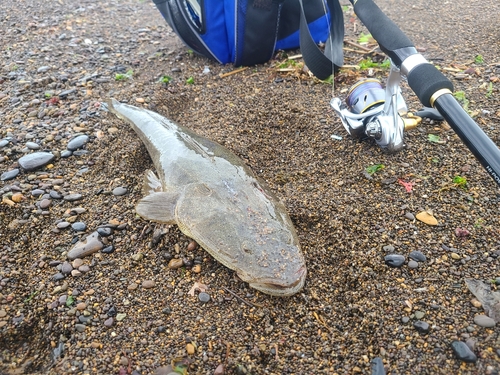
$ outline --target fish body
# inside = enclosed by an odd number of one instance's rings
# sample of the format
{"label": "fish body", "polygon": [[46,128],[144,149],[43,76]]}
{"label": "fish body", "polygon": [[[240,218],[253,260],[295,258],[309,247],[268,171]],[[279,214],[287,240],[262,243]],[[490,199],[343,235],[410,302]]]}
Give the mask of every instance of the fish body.
{"label": "fish body", "polygon": [[145,196],[137,203],[136,212],[145,219],[161,223],[176,224],[185,235],[193,239],[223,265],[235,271],[240,278],[254,288],[270,295],[287,296],[297,293],[303,286],[306,276],[306,266],[295,229],[284,206],[269,189],[264,181],[260,179],[233,153],[221,145],[191,131],[154,112],[122,103],[112,99],[108,103],[109,110],[123,120],[129,123],[147,148],[156,170],[158,178],[151,171],[147,171],[144,183]]}

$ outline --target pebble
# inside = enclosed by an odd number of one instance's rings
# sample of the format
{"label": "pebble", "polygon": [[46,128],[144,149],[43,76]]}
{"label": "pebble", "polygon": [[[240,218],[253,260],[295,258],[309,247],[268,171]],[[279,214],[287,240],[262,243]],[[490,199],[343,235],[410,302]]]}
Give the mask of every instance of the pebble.
{"label": "pebble", "polygon": [[74,267],[72,268],[77,268],[83,265],[83,260],[79,258],[77,258],[70,264]]}
{"label": "pebble", "polygon": [[465,343],[466,343],[467,346],[473,351],[474,351],[477,343],[476,339],[472,338],[468,338]]}
{"label": "pebble", "polygon": [[52,190],[49,192],[49,196],[54,199],[62,199],[63,197],[60,193],[54,190]]}
{"label": "pebble", "polygon": [[36,150],[40,149],[40,145],[34,142],[27,142],[26,145],[27,148],[31,150]]}
{"label": "pebble", "polygon": [[69,90],[65,90],[59,93],[59,98],[64,98],[73,93],[76,92],[76,89],[67,89]]}
{"label": "pebble", "polygon": [[477,308],[480,308],[482,306],[481,302],[474,298],[474,299],[471,300],[472,305]]}
{"label": "pebble", "polygon": [[224,375],[225,373],[225,369],[223,364],[219,364],[215,370],[214,369],[214,374],[212,375]]}
{"label": "pebble", "polygon": [[50,70],[51,69],[50,66],[42,66],[38,68],[37,71],[39,73],[44,73]]}
{"label": "pebble", "polygon": [[112,228],[106,227],[102,227],[97,229],[98,234],[102,237],[106,237],[110,236],[113,232]]}
{"label": "pebble", "polygon": [[409,317],[405,316],[404,318],[403,316],[401,320],[403,324],[407,324],[408,323],[410,319]]}
{"label": "pebble", "polygon": [[11,196],[11,200],[16,203],[20,203],[21,201],[25,199],[24,195],[21,193],[16,193]]}
{"label": "pebble", "polygon": [[430,327],[428,323],[420,320],[419,320],[415,322],[414,321],[413,327],[420,333],[427,334],[429,331]]}
{"label": "pebble", "polygon": [[102,253],[109,254],[113,253],[115,249],[113,245],[110,245],[106,247],[101,250]]}
{"label": "pebble", "polygon": [[425,312],[420,311],[416,311],[415,313],[415,317],[417,320],[421,320],[425,315]]}
{"label": "pebble", "polygon": [[124,320],[127,315],[126,313],[118,313],[116,316],[116,320],[119,321],[120,321]]}
{"label": "pebble", "polygon": [[186,350],[188,354],[189,355],[193,355],[195,352],[195,348],[193,344],[189,343],[186,346]]}
{"label": "pebble", "polygon": [[144,257],[143,253],[136,253],[131,256],[131,259],[137,262],[142,260]]}
{"label": "pebble", "polygon": [[67,149],[70,151],[74,151],[84,146],[89,140],[89,136],[85,135],[80,135],[70,140],[67,145]]}
{"label": "pebble", "polygon": [[424,254],[419,251],[412,251],[411,253],[410,251],[409,257],[414,260],[418,262],[426,262],[427,260],[426,256]]}
{"label": "pebble", "polygon": [[60,156],[62,157],[60,158],[68,158],[73,155],[73,152],[69,150],[64,150],[65,151],[62,151]]}
{"label": "pebble", "polygon": [[1,174],[0,179],[2,181],[7,181],[15,178],[19,174],[20,170],[16,168],[9,171],[5,172]]}
{"label": "pebble", "polygon": [[416,215],[416,219],[424,223],[429,225],[434,226],[438,225],[438,221],[437,220],[434,216],[424,210]]}
{"label": "pebble", "polygon": [[52,276],[52,279],[55,281],[59,281],[65,278],[65,275],[62,273],[60,272]]}
{"label": "pebble", "polygon": [[56,227],[60,229],[64,229],[70,226],[71,225],[70,223],[66,221],[62,221],[62,222],[57,223]]}
{"label": "pebble", "polygon": [[414,260],[410,260],[408,263],[408,267],[411,269],[413,269],[418,268],[419,264]]}
{"label": "pebble", "polygon": [[129,291],[136,290],[138,286],[139,285],[135,283],[131,283],[127,288]]}
{"label": "pebble", "polygon": [[108,327],[112,327],[114,322],[114,318],[112,317],[110,317],[104,321],[104,326]]}
{"label": "pebble", "polygon": [[84,239],[86,240],[77,242],[73,248],[69,251],[67,255],[68,259],[73,260],[77,258],[82,258],[86,256],[90,255],[102,249],[104,244],[99,240],[99,236],[97,232],[93,232]]}
{"label": "pebble", "polygon": [[73,269],[73,268],[69,262],[65,261],[61,266],[61,272],[66,275],[70,274]]}
{"label": "pebble", "polygon": [[205,292],[201,292],[200,294],[199,292],[198,299],[203,303],[208,303],[206,302],[210,301],[210,296],[209,294]]}
{"label": "pebble", "polygon": [[182,259],[176,258],[174,258],[169,261],[168,266],[169,269],[177,269],[183,266],[183,263]]}
{"label": "pebble", "polygon": [[387,246],[383,246],[383,250],[386,252],[394,252],[395,249],[394,246],[390,245],[385,245]]}
{"label": "pebble", "polygon": [[43,199],[39,202],[39,206],[41,209],[45,209],[51,206],[52,202],[50,199]]}
{"label": "pebble", "polygon": [[408,218],[407,219],[412,221],[415,220],[415,216],[411,213],[410,212],[406,212],[404,216],[406,217],[404,218]]}
{"label": "pebble", "polygon": [[390,254],[386,256],[385,255],[384,260],[385,262],[388,266],[396,268],[400,267],[404,264],[405,260],[405,258],[403,255],[397,254]]}
{"label": "pebble", "polygon": [[371,362],[371,375],[386,375],[386,374],[383,362],[381,358],[379,357],[375,357]]}
{"label": "pebble", "polygon": [[76,222],[71,225],[71,226],[73,230],[78,232],[85,231],[87,227],[87,225],[83,222]]}
{"label": "pebble", "polygon": [[79,267],[78,266],[78,271],[81,273],[86,273],[90,271],[90,267],[87,265],[83,265]]}
{"label": "pebble", "polygon": [[2,148],[6,146],[8,144],[9,144],[10,141],[7,139],[1,139],[0,142],[0,148]]}
{"label": "pebble", "polygon": [[36,152],[24,156],[19,158],[18,162],[20,166],[24,169],[28,171],[32,171],[37,169],[51,162],[55,158],[54,154],[47,152]]}
{"label": "pebble", "polygon": [[76,323],[75,328],[78,332],[84,332],[86,328],[87,327],[83,324],[77,324]]}
{"label": "pebble", "polygon": [[85,302],[81,302],[77,304],[76,307],[77,309],[81,311],[86,309],[87,308],[87,304]]}
{"label": "pebble", "polygon": [[152,280],[146,280],[142,283],[142,287],[145,289],[150,289],[156,286],[155,282]]}
{"label": "pebble", "polygon": [[476,315],[474,318],[474,323],[479,326],[489,328],[494,327],[496,324],[495,320],[485,315]]}
{"label": "pebble", "polygon": [[44,190],[40,189],[35,189],[31,191],[31,195],[34,197],[38,197],[43,194],[44,194]]}
{"label": "pebble", "polygon": [[129,191],[124,187],[115,187],[117,188],[113,189],[112,194],[116,196],[120,196],[124,195]]}
{"label": "pebble", "polygon": [[461,360],[465,362],[471,363],[475,363],[477,361],[477,357],[467,345],[467,344],[461,341],[453,341],[451,344],[452,349],[456,357]]}
{"label": "pebble", "polygon": [[197,264],[192,268],[192,271],[195,273],[200,273],[201,271],[201,265]]}
{"label": "pebble", "polygon": [[82,194],[76,193],[71,194],[65,195],[63,199],[66,201],[70,201],[70,202],[74,201],[79,200],[82,198]]}

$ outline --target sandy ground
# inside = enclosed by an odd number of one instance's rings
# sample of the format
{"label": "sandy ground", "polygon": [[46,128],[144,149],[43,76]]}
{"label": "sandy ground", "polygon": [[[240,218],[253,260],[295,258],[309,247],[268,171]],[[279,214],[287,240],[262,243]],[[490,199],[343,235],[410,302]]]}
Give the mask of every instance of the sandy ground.
{"label": "sandy ground", "polygon": [[[329,106],[333,85],[319,82],[299,69],[280,73],[279,69],[288,59],[281,53],[268,63],[228,75],[235,67],[220,66],[189,52],[166,25],[151,2],[134,0],[102,2],[65,0],[5,1],[0,2],[0,47],[0,138],[9,142],[0,148],[0,174],[19,168],[20,156],[42,150],[56,155],[49,165],[34,171],[21,170],[16,177],[0,182],[3,201],[0,208],[0,374],[168,374],[174,367],[189,374],[370,374],[370,362],[378,356],[389,374],[498,374],[500,339],[497,327],[480,327],[473,318],[486,312],[466,287],[465,278],[489,282],[500,277],[499,189],[446,123],[427,121],[405,135],[405,150],[390,156],[369,141],[360,142],[349,137]],[[262,177],[285,204],[298,232],[309,271],[305,288],[290,298],[272,297],[253,290],[188,239],[174,226],[163,228],[143,220],[135,214],[145,170],[154,168],[144,147],[127,125],[101,110],[100,102],[110,97],[152,109],[229,148]],[[463,94],[464,104],[487,134],[500,145],[500,48],[498,42],[498,2],[383,1],[377,4],[406,32],[426,58],[439,66]],[[107,252],[97,252],[77,263],[67,261],[67,252],[98,227],[112,227],[112,235],[105,238]],[[356,80],[371,75],[386,80],[387,69],[359,70],[348,68],[337,74],[333,94],[342,97]],[[356,44],[364,29],[350,9],[345,12],[346,40]],[[474,364],[457,359],[450,346],[454,340],[466,342],[478,358]],[[366,57],[362,49],[347,43],[345,65],[357,65]],[[68,142],[79,134],[89,136],[82,148],[66,158]],[[404,255],[405,261],[401,268],[388,267],[383,258],[391,253]],[[206,284],[210,302],[201,303],[198,292],[188,294],[196,282]],[[421,107],[405,83],[401,89],[411,111]],[[439,225],[431,226],[414,218],[424,211],[431,212]],[[409,254],[416,250],[427,258],[412,269]],[[178,270],[169,266],[171,259],[184,261]],[[173,78],[167,86],[158,82],[164,74]]]}

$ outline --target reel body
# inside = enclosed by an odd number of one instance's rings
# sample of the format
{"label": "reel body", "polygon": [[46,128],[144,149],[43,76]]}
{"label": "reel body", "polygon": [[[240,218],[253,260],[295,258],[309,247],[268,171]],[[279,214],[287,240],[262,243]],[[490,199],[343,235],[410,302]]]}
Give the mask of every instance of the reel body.
{"label": "reel body", "polygon": [[361,80],[349,89],[345,106],[339,98],[332,98],[330,104],[342,121],[344,127],[351,136],[358,139],[373,138],[378,145],[389,152],[396,152],[405,147],[403,143],[405,124],[401,116],[407,113],[407,107],[401,94],[399,83],[401,79],[400,70],[391,63],[391,69],[385,90],[378,79],[369,79]]}

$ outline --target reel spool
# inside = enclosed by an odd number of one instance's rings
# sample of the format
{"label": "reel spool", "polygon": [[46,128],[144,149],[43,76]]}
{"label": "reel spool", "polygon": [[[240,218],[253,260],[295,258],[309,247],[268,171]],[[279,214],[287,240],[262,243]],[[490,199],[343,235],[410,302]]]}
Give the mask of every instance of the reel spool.
{"label": "reel spool", "polygon": [[382,86],[380,81],[376,79],[366,79],[358,82],[350,88],[346,99],[346,103],[349,109],[352,113],[361,114],[376,106],[381,105],[385,103],[385,91]]}

